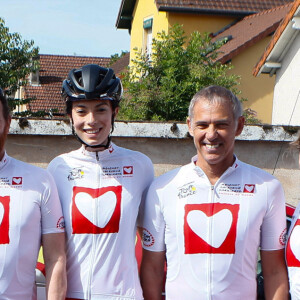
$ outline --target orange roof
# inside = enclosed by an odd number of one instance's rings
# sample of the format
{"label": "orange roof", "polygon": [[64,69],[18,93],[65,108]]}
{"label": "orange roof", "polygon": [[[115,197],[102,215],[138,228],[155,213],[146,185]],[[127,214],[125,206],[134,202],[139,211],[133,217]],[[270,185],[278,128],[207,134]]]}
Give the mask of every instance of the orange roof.
{"label": "orange roof", "polygon": [[291,7],[293,5],[290,3],[285,5],[274,8],[255,14],[246,17],[240,21],[215,36],[214,40],[221,39],[228,36],[228,42],[222,46],[220,50],[221,52],[218,57],[218,59],[221,63],[225,63],[240,53],[240,52],[253,45],[265,37],[273,33],[277,28],[284,17]]}
{"label": "orange roof", "polygon": [[[61,92],[62,82],[67,76],[70,70],[74,68],[79,68],[84,65],[89,64],[97,64],[106,68],[110,62],[110,58],[96,57],[75,56],[53,55],[46,55],[40,54],[39,85],[32,85],[28,84],[25,89],[25,98],[32,98],[36,99],[31,101],[27,104],[30,111],[36,112],[40,110],[48,112],[52,109],[57,109],[59,115],[65,114],[65,104],[61,98]],[[116,75],[128,65],[128,60],[127,63],[125,58],[122,61],[118,61],[113,64],[112,68],[117,68]]]}
{"label": "orange roof", "polygon": [[[261,58],[257,64],[254,68],[253,73],[254,76],[257,76],[263,67],[272,51],[273,51],[281,36],[282,36],[288,25],[291,21],[295,14],[299,8],[300,2],[300,0],[295,0],[293,4],[283,20],[282,21],[274,34],[271,40],[263,54]],[[282,43],[286,43],[288,42],[284,42]]]}

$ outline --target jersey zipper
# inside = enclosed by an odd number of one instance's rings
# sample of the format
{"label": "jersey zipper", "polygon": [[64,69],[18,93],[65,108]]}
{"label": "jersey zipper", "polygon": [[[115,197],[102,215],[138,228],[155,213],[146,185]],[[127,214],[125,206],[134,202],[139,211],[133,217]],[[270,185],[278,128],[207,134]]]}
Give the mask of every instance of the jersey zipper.
{"label": "jersey zipper", "polygon": [[[212,266],[213,262],[212,261],[212,257],[211,253],[208,253],[208,300],[211,300],[212,290],[212,282],[213,284],[212,275]],[[210,245],[212,245],[212,240],[213,222],[213,218],[209,218],[209,229],[208,227],[209,233],[208,231],[209,241]],[[210,189],[211,193],[210,198],[210,203],[213,204],[214,202],[214,189],[215,191],[214,185],[211,185]],[[213,210],[213,206],[211,206],[212,211]]]}
{"label": "jersey zipper", "polygon": [[[96,249],[96,234],[92,234],[92,242],[91,257],[90,261],[89,274],[87,290],[87,300],[91,300],[92,298],[92,294],[91,287],[92,289],[93,272],[94,264]],[[101,168],[99,162],[99,156],[97,151],[95,155],[97,164],[96,162],[97,167],[96,171],[97,177],[96,175],[97,185],[98,189],[100,186]],[[98,218],[97,211],[98,211],[97,206],[98,201],[94,201],[93,204],[93,214],[94,224],[98,224],[97,219]]]}

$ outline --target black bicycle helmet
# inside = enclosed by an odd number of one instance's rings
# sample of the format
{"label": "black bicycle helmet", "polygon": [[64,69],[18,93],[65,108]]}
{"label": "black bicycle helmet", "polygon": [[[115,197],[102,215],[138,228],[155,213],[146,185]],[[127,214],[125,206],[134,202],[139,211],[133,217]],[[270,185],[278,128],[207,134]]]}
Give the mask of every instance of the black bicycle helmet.
{"label": "black bicycle helmet", "polygon": [[63,81],[62,90],[62,94],[63,98],[67,101],[85,100],[93,100],[98,99],[120,101],[123,91],[121,82],[119,78],[115,76],[113,69],[109,68],[105,68],[95,64],[88,64],[79,69],[72,69],[69,73],[67,79]]}

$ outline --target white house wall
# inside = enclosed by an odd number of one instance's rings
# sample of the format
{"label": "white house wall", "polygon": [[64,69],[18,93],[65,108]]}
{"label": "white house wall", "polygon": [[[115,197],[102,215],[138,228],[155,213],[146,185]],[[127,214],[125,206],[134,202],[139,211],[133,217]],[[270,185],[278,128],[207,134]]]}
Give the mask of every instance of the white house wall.
{"label": "white house wall", "polygon": [[287,125],[300,126],[300,34],[298,34],[284,58],[282,62],[282,67],[277,70],[276,76],[276,80],[274,92],[273,107],[272,120],[272,124],[277,125]]}

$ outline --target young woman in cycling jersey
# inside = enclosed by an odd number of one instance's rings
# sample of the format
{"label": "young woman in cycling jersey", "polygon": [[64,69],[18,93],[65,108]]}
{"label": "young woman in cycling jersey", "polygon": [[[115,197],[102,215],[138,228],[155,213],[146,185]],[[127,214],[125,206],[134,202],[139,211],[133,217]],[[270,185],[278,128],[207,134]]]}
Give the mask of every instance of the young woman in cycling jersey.
{"label": "young woman in cycling jersey", "polygon": [[139,207],[145,192],[153,178],[153,167],[149,158],[141,153],[120,147],[111,142],[110,134],[113,130],[115,118],[118,112],[122,91],[120,79],[116,77],[113,70],[90,64],[78,69],[71,70],[68,77],[63,83],[62,93],[71,122],[74,134],[82,145],[80,149],[56,157],[49,165],[48,169],[54,176],[58,189],[66,222],[67,248],[67,278],[68,282],[67,299],[116,299],[120,300],[137,299],[143,299],[135,256],[135,245],[137,221]]}

